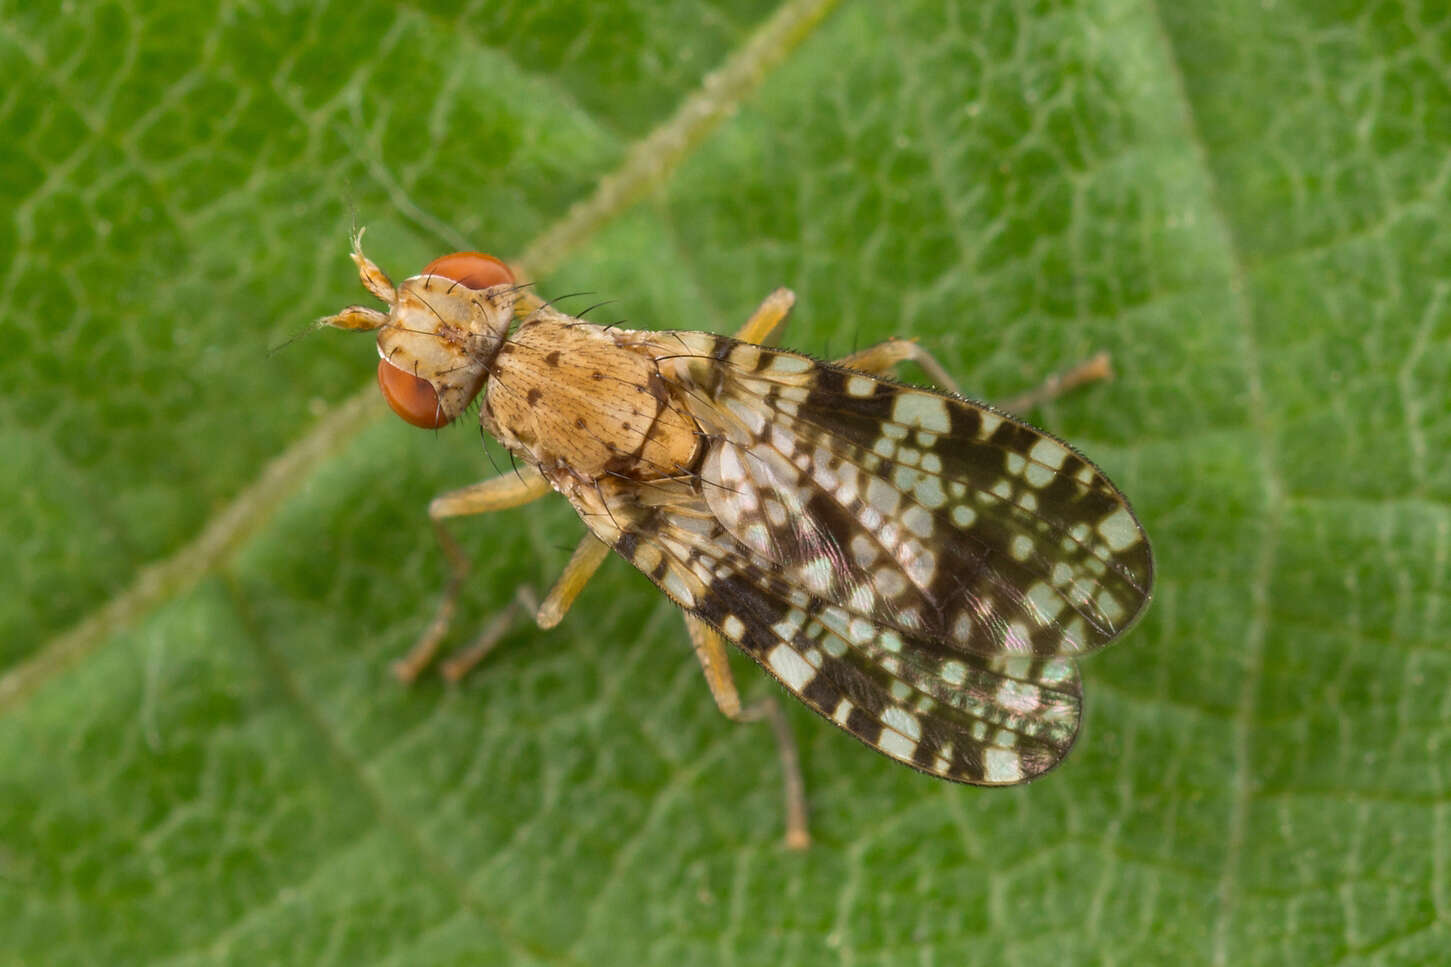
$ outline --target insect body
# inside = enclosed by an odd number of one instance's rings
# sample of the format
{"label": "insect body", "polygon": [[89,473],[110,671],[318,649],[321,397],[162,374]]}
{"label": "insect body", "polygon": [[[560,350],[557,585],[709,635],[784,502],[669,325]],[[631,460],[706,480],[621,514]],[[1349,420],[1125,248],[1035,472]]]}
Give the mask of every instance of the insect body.
{"label": "insect body", "polygon": [[802,702],[877,750],[929,774],[979,785],[1009,785],[1035,778],[1061,760],[1074,740],[1081,715],[1081,685],[1074,657],[1105,645],[1133,624],[1149,600],[1153,566],[1149,543],[1123,496],[1094,465],[1059,440],[992,408],[950,394],[901,385],[878,376],[908,357],[935,366],[914,344],[894,340],[831,364],[763,345],[780,330],[793,299],[785,289],[771,295],[737,338],[694,332],[647,332],[598,327],[562,313],[524,293],[503,264],[481,255],[450,255],[396,287],[354,246],[364,284],[390,307],[388,313],[355,306],[323,321],[335,327],[378,330],[380,384],[394,409],[413,424],[440,427],[482,394],[481,423],[522,462],[521,471],[438,498],[430,508],[434,520],[521,504],[552,489],[569,499],[590,532],[538,614],[542,626],[555,623],[610,548],[639,569],[687,612],[687,625],[716,701],[733,718],[771,717],[782,740],[788,776],[788,839],[805,845],[805,820],[790,737],[773,703],[742,708],[726,664],[721,635],[745,650]]}

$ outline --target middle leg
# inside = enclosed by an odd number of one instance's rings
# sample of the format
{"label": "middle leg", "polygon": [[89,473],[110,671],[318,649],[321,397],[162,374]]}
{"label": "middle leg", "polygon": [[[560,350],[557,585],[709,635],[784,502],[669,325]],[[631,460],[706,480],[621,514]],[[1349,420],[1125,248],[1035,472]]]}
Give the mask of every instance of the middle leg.
{"label": "middle leg", "polygon": [[520,506],[549,493],[551,488],[543,476],[531,467],[521,467],[518,472],[500,476],[437,497],[429,505],[429,515],[436,537],[448,563],[450,574],[444,593],[434,617],[407,655],[392,665],[393,675],[405,683],[411,683],[432,661],[452,621],[459,593],[470,569],[470,562],[443,523],[449,518],[479,514]]}
{"label": "middle leg", "polygon": [[[904,362],[914,362],[940,387],[959,395],[963,394],[956,383],[934,356],[914,341],[894,338],[835,360],[836,364],[876,375],[888,373]],[[1008,413],[1026,413],[1041,404],[1055,399],[1084,384],[1112,380],[1113,374],[1108,353],[1100,352],[1089,359],[1059,373],[1052,374],[1037,387],[995,405]]]}

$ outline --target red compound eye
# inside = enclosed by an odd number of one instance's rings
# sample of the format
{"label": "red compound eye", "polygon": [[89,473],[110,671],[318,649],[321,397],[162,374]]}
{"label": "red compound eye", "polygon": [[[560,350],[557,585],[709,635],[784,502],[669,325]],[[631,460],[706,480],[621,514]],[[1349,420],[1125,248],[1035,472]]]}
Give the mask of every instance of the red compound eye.
{"label": "red compound eye", "polygon": [[443,256],[432,261],[423,271],[423,275],[435,274],[455,281],[471,289],[481,290],[496,285],[514,283],[515,277],[507,264],[494,256],[473,252],[460,252]]}
{"label": "red compound eye", "polygon": [[421,428],[436,429],[448,423],[449,419],[440,407],[437,392],[431,383],[380,359],[377,373],[380,390],[393,411],[408,423]]}

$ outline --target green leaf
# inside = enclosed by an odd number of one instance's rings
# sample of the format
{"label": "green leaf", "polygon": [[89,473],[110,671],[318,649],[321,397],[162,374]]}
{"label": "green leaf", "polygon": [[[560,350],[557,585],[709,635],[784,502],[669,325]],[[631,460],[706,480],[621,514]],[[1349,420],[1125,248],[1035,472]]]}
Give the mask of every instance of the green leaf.
{"label": "green leaf", "polygon": [[[8,539],[0,613],[0,962],[702,963],[1431,962],[1451,946],[1451,655],[1451,281],[1451,21],[1432,4],[841,3],[630,3],[376,4],[113,4],[83,0],[59,11],[10,2],[0,17],[0,220],[1,531]],[[1066,765],[1028,788],[959,788],[902,769],[795,707],[817,843],[804,857],[783,852],[779,772],[769,735],[715,712],[672,606],[621,562],[608,563],[558,630],[519,627],[462,686],[397,687],[386,671],[430,618],[445,571],[423,512],[428,497],[493,473],[471,426],[424,434],[388,417],[371,397],[372,340],[328,331],[267,351],[362,294],[346,255],[352,219],[369,226],[369,253],[399,278],[444,251],[474,247],[527,261],[545,293],[598,292],[598,318],[730,332],[778,284],[800,296],[788,343],[824,355],[898,334],[920,338],[978,395],[1001,399],[1104,348],[1119,377],[1054,402],[1033,416],[1098,460],[1132,498],[1154,541],[1162,575],[1148,619],[1083,670],[1090,711]],[[557,500],[457,526],[477,565],[452,640],[461,645],[524,582],[552,581],[582,528]],[[743,660],[736,671],[749,696],[772,688]]]}

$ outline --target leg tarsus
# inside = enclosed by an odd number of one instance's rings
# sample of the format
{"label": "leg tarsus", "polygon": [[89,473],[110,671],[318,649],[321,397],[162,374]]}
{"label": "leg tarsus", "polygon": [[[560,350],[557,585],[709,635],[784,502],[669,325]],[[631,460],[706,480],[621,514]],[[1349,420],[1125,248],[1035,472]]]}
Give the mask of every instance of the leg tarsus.
{"label": "leg tarsus", "polygon": [[533,590],[526,585],[521,585],[516,591],[514,599],[491,619],[472,644],[458,652],[442,663],[440,670],[444,678],[452,684],[459,681],[491,652],[508,631],[537,609],[538,602]]}
{"label": "leg tarsus", "polygon": [[[473,643],[449,658],[440,667],[441,675],[450,682],[458,682],[489,653],[512,627],[525,617],[532,617],[540,628],[548,629],[558,624],[580,592],[609,553],[610,547],[588,533],[580,542],[565,569],[542,604],[530,587],[521,584],[512,600],[491,619]],[[410,653],[393,666],[395,676],[409,683],[431,662],[452,617],[459,584],[467,573],[468,563],[446,531],[436,522],[446,554],[455,569],[438,614]]]}
{"label": "leg tarsus", "polygon": [[412,684],[418,676],[434,659],[441,643],[453,621],[458,596],[471,568],[469,560],[444,526],[442,518],[433,517],[431,522],[438,542],[449,566],[449,577],[434,617],[405,656],[392,664],[391,670],[395,678],[405,684]]}
{"label": "leg tarsus", "polygon": [[443,523],[449,518],[477,514],[519,506],[546,494],[551,488],[543,476],[532,467],[524,467],[519,472],[498,477],[441,495],[430,502],[429,516],[437,540],[449,566],[449,577],[435,616],[406,655],[392,665],[392,674],[405,684],[411,684],[434,659],[454,617],[457,599],[471,568],[469,560]]}
{"label": "leg tarsus", "polygon": [[1093,382],[1110,381],[1114,378],[1109,352],[1102,351],[1094,356],[1064,371],[1052,375],[1036,388],[1001,403],[1000,408],[1011,413],[1026,413],[1041,404],[1053,400],[1082,385]]}
{"label": "leg tarsus", "polygon": [[797,746],[784,712],[774,696],[768,696],[744,708],[729,668],[725,639],[711,627],[698,619],[687,615],[686,620],[688,632],[715,702],[722,713],[735,722],[768,721],[774,732],[783,773],[786,820],[785,842],[789,850],[805,850],[810,844],[805,788]]}
{"label": "leg tarsus", "polygon": [[[960,395],[959,387],[938,361],[915,341],[893,338],[834,361],[839,365],[876,375],[888,373],[901,363],[910,361],[917,364],[938,386]],[[1112,380],[1113,374],[1109,354],[1101,351],[1093,357],[1047,379],[1036,388],[998,404],[999,408],[1009,413],[1025,413],[1087,383]]]}
{"label": "leg tarsus", "polygon": [[791,728],[780,702],[773,696],[767,696],[740,710],[733,720],[744,723],[765,720],[773,730],[783,773],[786,816],[785,846],[790,850],[799,851],[809,848],[811,839],[809,831],[805,789],[799,754]]}

